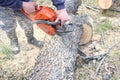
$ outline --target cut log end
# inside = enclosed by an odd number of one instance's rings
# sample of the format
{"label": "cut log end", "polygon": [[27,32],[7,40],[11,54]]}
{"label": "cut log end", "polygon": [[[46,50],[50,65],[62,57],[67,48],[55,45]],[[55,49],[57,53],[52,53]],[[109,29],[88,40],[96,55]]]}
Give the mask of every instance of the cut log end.
{"label": "cut log end", "polygon": [[98,3],[100,7],[100,8],[105,9],[109,9],[112,5],[113,4],[112,0],[99,0]]}
{"label": "cut log end", "polygon": [[80,39],[80,45],[82,45],[86,44],[91,41],[93,35],[93,31],[92,27],[88,24],[84,23],[83,26],[83,32]]}

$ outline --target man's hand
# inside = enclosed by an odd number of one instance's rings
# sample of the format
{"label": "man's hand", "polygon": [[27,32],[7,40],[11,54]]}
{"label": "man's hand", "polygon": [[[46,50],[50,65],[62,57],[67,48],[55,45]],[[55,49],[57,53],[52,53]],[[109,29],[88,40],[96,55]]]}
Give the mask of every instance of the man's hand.
{"label": "man's hand", "polygon": [[35,11],[35,7],[38,5],[34,2],[23,2],[23,9],[24,9],[26,13],[34,13]]}
{"label": "man's hand", "polygon": [[67,22],[69,20],[69,16],[66,10],[67,9],[60,9],[62,10],[58,10],[58,14],[59,13],[55,22],[59,22],[57,21],[61,20],[61,25],[64,25],[66,21]]}

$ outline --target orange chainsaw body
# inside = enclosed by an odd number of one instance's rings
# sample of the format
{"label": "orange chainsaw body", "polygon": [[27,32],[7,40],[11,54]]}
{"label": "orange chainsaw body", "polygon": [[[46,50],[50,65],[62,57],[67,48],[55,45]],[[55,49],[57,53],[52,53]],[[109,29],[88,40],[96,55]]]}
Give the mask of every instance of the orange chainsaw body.
{"label": "orange chainsaw body", "polygon": [[[52,9],[48,7],[42,6],[40,6],[36,8],[36,12],[33,14],[28,14],[22,9],[23,14],[24,14],[30,19],[34,22],[34,21],[39,20],[43,20],[53,22],[55,21],[57,17],[56,12]],[[54,27],[50,25],[48,25],[44,23],[41,23],[36,25],[45,32],[50,35],[52,35],[56,34],[56,31]]]}

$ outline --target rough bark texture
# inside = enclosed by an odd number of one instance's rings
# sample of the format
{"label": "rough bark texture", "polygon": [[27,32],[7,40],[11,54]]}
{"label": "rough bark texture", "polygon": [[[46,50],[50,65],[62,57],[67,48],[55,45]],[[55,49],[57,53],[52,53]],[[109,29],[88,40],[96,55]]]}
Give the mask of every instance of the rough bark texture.
{"label": "rough bark texture", "polygon": [[81,4],[81,0],[65,0],[65,5],[68,13],[71,14],[75,14],[77,12],[78,8]]}
{"label": "rough bark texture", "polygon": [[46,38],[45,40],[45,44],[43,50],[42,48],[38,57],[35,65],[33,69],[30,73],[27,79],[30,80],[74,80],[74,73],[76,57],[77,53],[77,49],[79,45],[81,35],[83,31],[82,24],[82,19],[84,19],[80,16],[72,16],[70,22],[74,24],[68,24],[64,26],[68,28],[65,30],[72,30],[72,32],[60,36],[56,35],[52,37],[51,38],[51,39]]}

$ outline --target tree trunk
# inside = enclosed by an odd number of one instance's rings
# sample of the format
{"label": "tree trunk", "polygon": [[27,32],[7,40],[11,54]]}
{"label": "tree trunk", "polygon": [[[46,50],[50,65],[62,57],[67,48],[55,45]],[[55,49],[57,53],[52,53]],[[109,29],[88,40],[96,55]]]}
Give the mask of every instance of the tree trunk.
{"label": "tree trunk", "polygon": [[48,38],[48,37],[45,38],[45,42],[44,46],[40,51],[39,55],[36,61],[36,63],[34,67],[30,73],[29,74],[27,78],[29,80],[74,80],[74,75],[75,63],[78,51],[77,49],[78,49],[80,41],[81,36],[83,32],[83,25],[82,25],[84,21],[84,19],[88,19],[86,18],[82,18],[85,17],[89,17],[87,16],[72,16],[71,19],[70,23],[66,25],[64,29],[67,31],[71,31],[73,32],[69,32],[60,36],[56,35],[52,36]]}
{"label": "tree trunk", "polygon": [[[78,51],[79,44],[80,45],[85,44],[91,40],[92,34],[91,20],[90,19],[87,15],[75,16],[72,15],[70,21],[70,23],[65,25],[64,28],[65,31],[71,31],[60,36],[56,35],[50,37],[46,37],[45,39],[45,43],[43,48],[41,49],[35,65],[31,71],[28,75],[27,79],[30,80],[74,80],[74,69],[76,68],[75,63]],[[81,0],[66,0],[65,4],[66,6],[67,12],[70,14],[74,14],[76,13],[78,8],[81,3]],[[86,35],[88,36],[84,35],[87,34],[86,31],[90,31],[90,35]],[[85,28],[85,29],[82,28],[86,27]],[[87,40],[84,39],[88,38],[87,39]],[[82,25],[85,24],[87,25]],[[87,27],[89,28],[86,28]],[[84,37],[85,36],[87,37]],[[81,42],[83,43],[80,43]]]}

